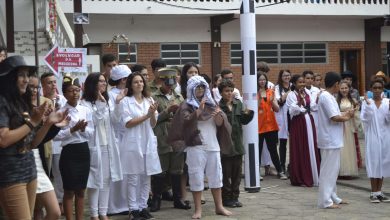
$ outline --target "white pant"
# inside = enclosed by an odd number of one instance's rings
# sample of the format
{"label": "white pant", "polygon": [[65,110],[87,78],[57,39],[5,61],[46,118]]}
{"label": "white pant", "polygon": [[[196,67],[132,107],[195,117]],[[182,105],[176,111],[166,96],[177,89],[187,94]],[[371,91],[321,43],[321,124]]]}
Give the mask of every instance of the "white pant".
{"label": "white pant", "polygon": [[195,147],[190,147],[186,148],[187,154],[186,164],[188,165],[188,170],[190,190],[193,191],[204,191],[204,179],[205,173],[208,180],[208,184],[210,188],[222,188],[222,168],[221,163],[220,152],[216,151],[206,151],[199,149]]}
{"label": "white pant", "polygon": [[336,183],[340,167],[340,148],[334,149],[321,149],[321,163],[320,170],[319,185],[318,208],[326,208],[334,204],[334,203],[339,204],[342,200],[337,196],[336,192],[337,190]]}
{"label": "white pant", "polygon": [[53,154],[52,157],[52,165],[53,183],[54,189],[58,202],[61,203],[63,202],[63,193],[64,195],[63,184],[61,174],[59,168],[59,162],[61,154]]}
{"label": "white pant", "polygon": [[103,184],[102,188],[97,189],[93,188],[88,188],[88,193],[90,208],[90,213],[91,217],[105,216],[107,215],[109,196],[111,179],[110,176],[110,170],[109,168],[110,164],[109,157],[109,153],[107,147],[108,146],[101,146],[101,160],[103,171]]}
{"label": "white pant", "polygon": [[127,191],[128,201],[129,211],[140,210],[144,209],[148,207],[147,203],[148,197],[149,199],[150,183],[150,176],[149,176],[145,174],[128,174],[127,176],[126,174],[127,184]]}

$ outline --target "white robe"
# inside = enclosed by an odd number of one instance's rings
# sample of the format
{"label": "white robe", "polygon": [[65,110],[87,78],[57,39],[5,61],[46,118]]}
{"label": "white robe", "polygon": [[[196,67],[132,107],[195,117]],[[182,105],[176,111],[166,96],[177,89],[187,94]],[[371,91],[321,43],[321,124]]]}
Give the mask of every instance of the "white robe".
{"label": "white robe", "polygon": [[318,106],[316,102],[318,95],[321,91],[321,90],[314,86],[311,86],[310,90],[306,88],[305,89],[306,93],[310,95],[310,99],[311,103],[310,108],[311,106],[311,113],[313,117],[316,128],[317,130],[318,124]]}
{"label": "white robe", "polygon": [[[280,108],[278,112],[275,112],[276,119],[279,129],[278,134],[278,138],[281,139],[287,139],[288,137],[288,119],[287,117],[288,107],[286,103],[282,106],[279,106]],[[275,97],[278,101],[281,97],[280,92],[280,87],[281,86],[277,85],[275,87]],[[286,92],[282,91],[282,95],[286,94],[284,93]]]}
{"label": "white robe", "polygon": [[370,104],[369,105],[364,101],[363,101],[361,113],[361,120],[363,124],[365,135],[366,154],[365,158],[367,174],[369,178],[375,178],[390,177],[390,132],[390,120],[389,99],[384,98],[379,108],[377,108],[373,100],[369,99]]}
{"label": "white robe", "polygon": [[119,151],[118,146],[118,142],[116,141],[114,131],[111,122],[111,114],[109,110],[109,106],[105,103],[97,101],[96,104],[83,100],[81,100],[80,105],[84,106],[92,110],[92,114],[94,123],[94,132],[88,143],[90,152],[91,161],[87,187],[90,188],[100,189],[103,188],[103,169],[102,165],[100,141],[98,129],[99,122],[105,121],[109,120],[109,124],[107,126],[108,133],[105,138],[107,142],[110,164],[109,168],[110,178],[112,182],[120,181],[123,177]]}
{"label": "white robe", "polygon": [[[127,180],[123,180],[111,183],[110,188],[110,194],[108,206],[108,214],[114,214],[123,212],[128,211],[127,196]],[[112,88],[107,95],[109,95],[110,111],[113,112],[112,122],[114,130],[115,135],[118,143],[120,143],[126,130],[126,128],[123,124],[121,120],[121,115],[119,111],[119,104],[115,104],[116,96],[122,91],[117,88]]]}

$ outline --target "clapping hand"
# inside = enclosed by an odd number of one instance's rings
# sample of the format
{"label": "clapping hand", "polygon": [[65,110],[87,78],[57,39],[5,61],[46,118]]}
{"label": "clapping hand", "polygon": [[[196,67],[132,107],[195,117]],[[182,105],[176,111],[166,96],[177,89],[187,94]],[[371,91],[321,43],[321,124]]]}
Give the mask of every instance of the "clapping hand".
{"label": "clapping hand", "polygon": [[364,96],[364,100],[368,106],[369,104],[370,106],[370,101],[369,101],[367,93],[366,92]]}
{"label": "clapping hand", "polygon": [[221,125],[223,122],[222,111],[218,105],[211,114],[214,119],[214,121],[215,121],[217,125]]}
{"label": "clapping hand", "polygon": [[205,98],[203,98],[200,103],[199,106],[199,107],[196,111],[198,117],[202,112],[203,112],[205,108],[205,104],[207,99]]}
{"label": "clapping hand", "polygon": [[148,117],[152,117],[156,111],[158,107],[158,104],[156,103],[152,103],[149,108],[148,111],[147,115]]}
{"label": "clapping hand", "polygon": [[98,99],[103,102],[106,102],[106,100],[101,92],[99,90],[98,95]]}
{"label": "clapping hand", "polygon": [[89,122],[87,122],[84,120],[79,120],[76,124],[75,126],[74,126],[70,129],[71,133],[78,131],[84,132],[86,127],[88,123]]}
{"label": "clapping hand", "polygon": [[45,114],[48,110],[48,104],[49,103],[45,102],[44,103],[37,107],[33,109],[33,112],[31,118],[31,124],[32,122],[34,126],[36,126],[41,122],[45,115]]}
{"label": "clapping hand", "polygon": [[[49,123],[51,125],[56,124],[57,127],[63,127],[67,125],[69,121],[70,120],[65,120],[68,118],[69,109],[67,109],[63,112],[59,111],[53,112],[55,111],[51,111],[51,112],[48,117],[46,121],[46,123]],[[67,121],[67,123],[65,122]],[[61,126],[58,126],[59,125]]]}
{"label": "clapping hand", "polygon": [[126,88],[122,90],[121,91],[117,96],[115,102],[117,104],[119,104],[122,99],[127,95],[128,91],[128,89]]}
{"label": "clapping hand", "polygon": [[169,114],[171,112],[175,113],[179,107],[180,106],[176,104],[172,104],[174,105],[169,106],[168,110]]}

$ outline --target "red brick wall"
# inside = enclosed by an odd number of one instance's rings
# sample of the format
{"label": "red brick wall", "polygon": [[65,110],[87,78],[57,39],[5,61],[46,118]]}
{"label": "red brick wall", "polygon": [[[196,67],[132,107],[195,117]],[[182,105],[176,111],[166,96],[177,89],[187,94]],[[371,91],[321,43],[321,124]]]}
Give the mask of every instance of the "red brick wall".
{"label": "red brick wall", "polygon": [[[360,89],[364,88],[365,69],[364,58],[364,42],[328,42],[328,63],[322,64],[269,64],[271,70],[268,76],[270,81],[275,82],[277,81],[277,75],[280,69],[289,69],[294,74],[299,74],[306,70],[311,70],[323,74],[329,71],[333,71],[340,72],[340,50],[351,49],[360,50],[361,54],[361,74],[358,78],[360,79]],[[152,59],[160,57],[160,43],[137,43],[137,62],[140,64],[145,65],[148,69],[151,79],[153,78],[150,65]],[[237,87],[241,90],[241,65],[230,65],[230,43],[225,42],[221,44],[222,64],[221,69],[228,68],[235,72],[234,81]],[[201,73],[207,73],[211,78],[212,72],[211,74],[212,69],[211,64],[212,61],[211,56],[211,43],[207,42],[208,43],[200,43],[201,53],[201,63],[200,67]],[[103,44],[102,49],[103,53],[110,53],[117,54],[117,47],[115,44],[110,48],[108,48],[108,44]],[[382,43],[382,47],[386,48],[386,43]]]}

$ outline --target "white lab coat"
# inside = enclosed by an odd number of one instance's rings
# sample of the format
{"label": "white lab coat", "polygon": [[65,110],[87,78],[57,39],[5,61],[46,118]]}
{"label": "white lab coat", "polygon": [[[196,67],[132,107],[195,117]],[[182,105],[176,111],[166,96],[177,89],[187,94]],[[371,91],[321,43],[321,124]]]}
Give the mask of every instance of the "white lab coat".
{"label": "white lab coat", "polygon": [[[89,188],[103,188],[103,169],[102,165],[101,152],[98,134],[96,126],[99,122],[99,121],[104,120],[108,113],[111,116],[108,105],[104,103],[100,102],[96,102],[96,104],[83,100],[80,103],[80,104],[87,107],[92,110],[93,119],[95,128],[95,132],[88,142],[90,151],[90,159],[91,157],[90,169],[87,186]],[[120,159],[118,145],[117,141],[116,141],[114,132],[110,119],[110,123],[108,127],[107,141],[108,145],[109,160],[110,166],[109,166],[111,181],[114,182],[119,181],[123,179],[121,162]]]}
{"label": "white lab coat", "polygon": [[116,98],[121,91],[122,90],[114,87],[108,92],[109,100],[109,104],[111,115],[111,119],[112,125],[119,145],[120,141],[121,140],[126,129],[126,128],[123,124],[121,119],[120,108],[119,109],[120,104],[116,104],[115,102]]}
{"label": "white lab coat", "polygon": [[[278,134],[278,138],[281,139],[287,139],[288,137],[288,116],[287,118],[288,107],[286,101],[283,106],[279,106],[280,108],[278,112],[275,112],[276,119],[279,129]],[[276,100],[279,100],[281,98],[280,91],[280,85],[276,85],[275,88],[275,96]],[[282,91],[282,95],[286,94],[284,93],[286,92]]]}
{"label": "white lab coat", "polygon": [[[152,175],[161,173],[161,168],[157,148],[157,139],[150,124],[150,119],[148,119],[139,124],[130,128],[126,128],[123,138],[120,144],[121,160],[122,162],[123,174],[143,174]],[[147,114],[150,104],[154,102],[152,98],[144,98],[141,104],[137,103],[134,97],[125,97],[120,104],[120,110],[123,124],[125,124],[132,119],[140,117]],[[154,118],[158,116],[158,112],[156,110]]]}
{"label": "white lab coat", "polygon": [[365,134],[366,156],[365,163],[366,161],[366,166],[367,174],[369,178],[375,178],[390,177],[390,145],[389,147],[390,139],[390,120],[389,99],[384,98],[379,108],[377,108],[373,100],[369,99],[370,104],[369,105],[364,101],[363,101],[361,113],[361,120],[363,123]]}

